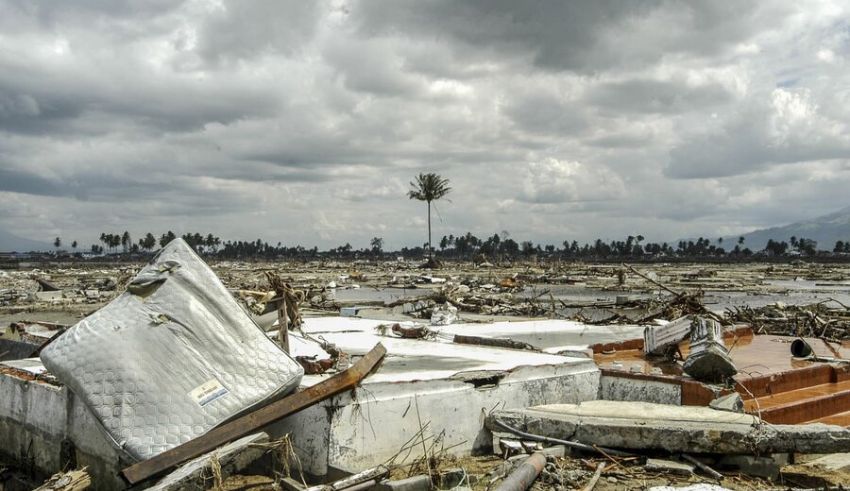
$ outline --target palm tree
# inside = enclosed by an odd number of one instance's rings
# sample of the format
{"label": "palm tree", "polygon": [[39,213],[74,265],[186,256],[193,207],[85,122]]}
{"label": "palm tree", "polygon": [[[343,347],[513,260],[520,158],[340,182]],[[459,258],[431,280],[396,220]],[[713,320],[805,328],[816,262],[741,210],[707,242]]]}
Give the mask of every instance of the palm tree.
{"label": "palm tree", "polygon": [[127,253],[131,244],[132,244],[132,240],[130,235],[128,231],[125,231],[121,237],[120,242],[123,248],[123,253]]}
{"label": "palm tree", "polygon": [[429,263],[432,263],[431,228],[431,202],[442,198],[450,192],[449,181],[434,173],[420,173],[414,181],[410,182],[411,189],[408,193],[408,198],[427,202],[428,220],[428,251]]}

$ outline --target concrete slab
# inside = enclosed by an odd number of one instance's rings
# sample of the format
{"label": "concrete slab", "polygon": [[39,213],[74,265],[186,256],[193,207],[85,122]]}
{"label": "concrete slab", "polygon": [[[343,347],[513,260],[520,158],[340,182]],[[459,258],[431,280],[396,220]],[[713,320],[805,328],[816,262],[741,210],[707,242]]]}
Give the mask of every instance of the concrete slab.
{"label": "concrete slab", "polygon": [[[336,317],[306,319],[303,329],[310,336],[321,337],[354,357],[363,355],[379,341],[389,350],[380,370],[365,380],[354,393],[343,394],[291,417],[267,429],[272,437],[289,432],[304,469],[313,476],[324,476],[336,471],[353,472],[384,463],[398,454],[421,431],[429,447],[436,439],[450,454],[461,455],[489,451],[493,440],[484,427],[485,415],[497,408],[518,408],[555,402],[579,402],[593,399],[597,396],[600,373],[592,360],[525,351],[457,344],[439,338],[435,340],[407,339],[380,335],[374,328],[387,321]],[[422,455],[421,443],[401,453],[408,462]],[[302,385],[312,385],[329,375],[304,376]],[[293,355],[299,356],[297,345]]]}
{"label": "concrete slab", "polygon": [[439,328],[441,333],[464,334],[491,337],[502,337],[527,343],[539,349],[549,352],[553,351],[576,350],[596,344],[618,342],[633,339],[639,339],[643,337],[644,326],[626,325],[596,326],[568,320],[535,320],[516,322],[496,322],[484,324],[455,324]]}
{"label": "concrete slab", "polygon": [[[456,334],[495,338],[506,338],[529,344],[547,353],[556,354],[564,351],[585,352],[593,344],[613,343],[642,338],[644,326],[629,325],[596,326],[574,321],[554,319],[544,320],[501,321],[482,323],[457,323],[446,326],[428,326],[433,331],[438,333],[438,338],[449,343],[452,336]],[[381,319],[342,317],[305,318],[305,329],[314,333],[333,332],[373,332],[379,325],[395,322]]]}
{"label": "concrete slab", "polygon": [[702,483],[690,485],[680,487],[674,486],[656,486],[648,488],[648,491],[731,491],[730,489],[718,485]]}
{"label": "concrete slab", "polygon": [[805,464],[806,465],[822,467],[826,469],[840,471],[850,471],[850,453],[835,453],[826,455],[810,461]]}
{"label": "concrete slab", "polygon": [[[585,358],[573,358],[547,354],[482,346],[466,345],[419,339],[405,339],[392,336],[381,336],[374,330],[319,330],[310,322],[303,329],[308,334],[322,337],[352,356],[363,356],[378,342],[383,343],[388,352],[380,370],[363,383],[372,384],[382,382],[398,382],[422,380],[434,380],[450,378],[461,372],[493,372],[508,371],[520,366],[534,366],[574,364],[596,368],[593,361]],[[304,377],[303,385],[312,385],[329,375],[312,375]],[[293,355],[300,355],[296,347]]]}
{"label": "concrete slab", "polygon": [[603,374],[601,378],[598,399],[614,401],[636,401],[663,404],[681,405],[682,395],[682,387],[674,380],[653,380],[615,376]]}
{"label": "concrete slab", "polygon": [[[397,455],[420,431],[429,446],[436,441],[451,454],[465,455],[475,452],[489,452],[493,439],[484,428],[485,415],[497,408],[517,408],[559,402],[581,402],[597,397],[600,373],[593,360],[525,351],[455,344],[442,339],[430,340],[404,339],[379,335],[375,328],[381,321],[337,317],[308,319],[304,331],[312,337],[321,337],[356,358],[381,342],[388,348],[388,355],[378,372],[367,378],[357,390],[337,396],[266,428],[272,439],[290,434],[305,471],[315,476],[328,476],[338,471],[354,472],[383,463]],[[91,467],[92,475],[114,476],[118,469],[117,453],[86,408],[64,387],[33,380],[44,369],[38,359],[12,363],[29,374],[29,380],[0,373],[0,441],[13,442],[2,450],[19,456],[26,455],[28,442],[34,434],[40,435],[44,454],[40,466],[53,473],[60,465],[59,449],[64,438],[73,440],[77,448],[78,459]],[[294,335],[293,355],[322,356],[324,351]],[[398,458],[409,461],[422,455],[422,442]],[[314,384],[329,375],[304,376],[302,387]]]}
{"label": "concrete slab", "polygon": [[527,408],[531,411],[564,415],[569,415],[581,418],[593,417],[598,418],[674,422],[691,422],[706,423],[754,425],[760,421],[754,415],[715,410],[707,407],[683,407],[675,405],[658,404],[642,402],[628,402],[604,401],[600,400],[577,404],[553,404]]}
{"label": "concrete slab", "polygon": [[616,448],[664,450],[670,452],[738,454],[767,453],[825,453],[850,448],[850,430],[841,427],[818,424],[802,425],[769,425],[761,423],[756,416],[700,407],[687,407],[636,402],[597,401],[574,404],[559,404],[534,407],[522,410],[497,411],[493,416],[512,426],[531,433]]}
{"label": "concrete slab", "polygon": [[46,369],[39,358],[26,358],[22,359],[5,361],[2,365],[7,367],[16,369],[30,374],[35,376],[45,374]]}
{"label": "concrete slab", "polygon": [[671,460],[648,458],[644,466],[644,469],[649,472],[662,473],[689,476],[693,474],[694,470],[694,466],[686,463]]}
{"label": "concrete slab", "polygon": [[6,339],[0,336],[0,361],[6,361],[19,359],[29,356],[38,346],[34,344],[16,340]]}

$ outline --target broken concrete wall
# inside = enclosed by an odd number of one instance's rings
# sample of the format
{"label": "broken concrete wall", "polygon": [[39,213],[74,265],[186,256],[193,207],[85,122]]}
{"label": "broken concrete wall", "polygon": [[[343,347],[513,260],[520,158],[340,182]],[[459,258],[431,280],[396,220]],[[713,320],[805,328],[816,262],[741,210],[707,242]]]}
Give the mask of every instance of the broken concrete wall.
{"label": "broken concrete wall", "polygon": [[[420,430],[420,421],[425,430],[426,445],[430,447],[431,438],[441,435],[444,447],[453,455],[468,455],[491,450],[492,436],[484,427],[485,416],[494,409],[524,407],[558,401],[582,402],[596,398],[601,374],[590,360],[585,363],[520,367],[494,378],[492,374],[482,373],[465,381],[447,379],[399,382],[365,383],[352,394],[343,394],[267,428],[272,437],[290,433],[305,471],[314,476],[324,476],[338,471],[354,472],[383,463],[398,453]],[[407,458],[408,463],[422,455],[421,443],[413,446]]]}
{"label": "broken concrete wall", "polygon": [[[3,457],[25,468],[47,476],[63,469],[68,459],[74,459],[79,467],[86,466],[93,479],[93,489],[119,489],[125,485],[116,475],[120,468],[117,454],[103,433],[98,430],[98,424],[86,406],[65,387],[50,384],[7,373],[0,373],[0,450]],[[74,446],[68,446],[67,442],[72,442]]]}
{"label": "broken concrete wall", "polygon": [[598,399],[616,401],[635,401],[655,403],[680,405],[682,396],[681,385],[654,380],[606,375],[602,375],[599,387]]}
{"label": "broken concrete wall", "polygon": [[48,475],[61,469],[60,443],[64,437],[67,424],[68,390],[63,388],[27,380],[4,373],[0,375],[0,440],[0,451],[5,457],[26,467],[31,466]]}

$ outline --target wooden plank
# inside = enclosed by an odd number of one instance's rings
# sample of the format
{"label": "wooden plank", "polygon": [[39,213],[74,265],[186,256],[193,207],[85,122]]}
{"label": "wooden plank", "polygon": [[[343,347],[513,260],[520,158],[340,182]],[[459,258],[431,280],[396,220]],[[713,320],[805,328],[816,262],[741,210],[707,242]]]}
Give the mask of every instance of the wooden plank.
{"label": "wooden plank", "polygon": [[256,431],[271,423],[300,411],[330,397],[355,388],[368,374],[375,370],[386,354],[386,348],[379,342],[374,348],[350,368],[302,391],[286,397],[211,430],[205,434],[144,461],[132,465],[122,470],[123,477],[132,485],[157,475],[186,461],[208,452],[222,445]]}
{"label": "wooden plank", "polygon": [[91,479],[86,468],[78,470],[73,470],[66,473],[61,473],[54,474],[47,482],[33,491],[82,491],[88,489],[91,484]]}

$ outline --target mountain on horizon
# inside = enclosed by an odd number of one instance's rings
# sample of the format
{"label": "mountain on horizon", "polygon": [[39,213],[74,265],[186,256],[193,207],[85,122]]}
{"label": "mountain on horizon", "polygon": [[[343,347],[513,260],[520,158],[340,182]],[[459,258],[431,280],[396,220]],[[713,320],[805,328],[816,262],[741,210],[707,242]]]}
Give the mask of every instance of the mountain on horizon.
{"label": "mountain on horizon", "polygon": [[42,251],[48,251],[52,249],[52,245],[46,242],[42,242],[17,236],[6,230],[0,228],[0,252],[19,252]]}
{"label": "mountain on horizon", "polygon": [[818,249],[831,251],[838,240],[850,241],[850,206],[835,212],[811,219],[797,222],[786,225],[755,230],[751,232],[730,237],[724,237],[723,246],[729,251],[737,243],[738,237],[744,237],[745,241],[744,245],[754,251],[762,250],[770,239],[788,242],[790,237],[805,238],[817,241]]}

